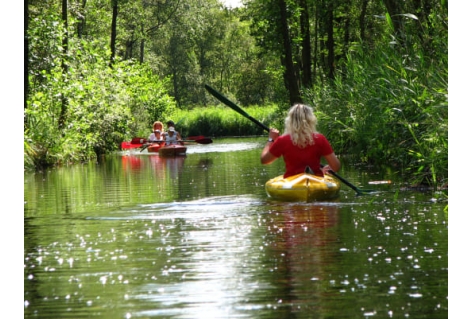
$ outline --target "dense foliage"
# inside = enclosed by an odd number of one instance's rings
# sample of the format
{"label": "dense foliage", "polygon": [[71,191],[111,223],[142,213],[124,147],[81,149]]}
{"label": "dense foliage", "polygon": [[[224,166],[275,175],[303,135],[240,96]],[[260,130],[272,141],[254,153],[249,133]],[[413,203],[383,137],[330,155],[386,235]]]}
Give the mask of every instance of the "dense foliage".
{"label": "dense foliage", "polygon": [[[236,112],[232,111],[228,108],[221,106],[216,107],[196,108],[192,110],[178,110],[175,115],[178,121],[180,132],[183,136],[198,136],[204,133],[209,136],[230,137],[254,136],[267,135],[261,128]],[[271,124],[280,125],[276,123],[282,118],[279,116],[277,104],[264,107],[258,107],[254,106],[245,108],[245,112],[267,126]]]}
{"label": "dense foliage", "polygon": [[231,110],[223,107],[205,91],[204,84],[211,85],[242,106],[247,107],[264,122],[281,128],[286,111],[292,103],[301,101],[315,106],[319,120],[319,130],[327,135],[338,154],[352,155],[356,161],[374,164],[389,163],[418,182],[441,185],[447,183],[447,2],[443,0],[380,1],[368,0],[345,1],[317,0],[244,0],[241,8],[227,9],[217,0],[90,0],[86,1],[56,0],[28,0],[25,8],[27,60],[25,64],[28,77],[26,89],[24,142],[25,167],[40,167],[86,160],[116,150],[121,142],[135,136],[147,136],[154,120],[179,120],[184,135],[234,136],[261,134],[260,130]]}
{"label": "dense foliage", "polygon": [[[358,159],[371,163],[390,163],[410,175],[412,180],[422,184],[439,183],[439,186],[447,186],[448,166],[448,94],[447,90],[448,66],[448,52],[447,41],[441,41],[426,34],[421,37],[406,34],[402,36],[404,43],[388,34],[392,41],[372,46],[369,51],[364,43],[356,43],[352,45],[333,81],[327,86],[316,86],[306,91],[308,99],[314,104],[319,105],[319,110],[328,120],[323,122],[323,131],[328,131],[338,149],[348,151]],[[447,39],[447,29],[441,15],[434,14],[429,17],[431,25],[438,25],[441,38]],[[412,16],[407,16],[405,23],[405,30],[420,22]],[[430,41],[428,55],[424,47],[425,41]]]}

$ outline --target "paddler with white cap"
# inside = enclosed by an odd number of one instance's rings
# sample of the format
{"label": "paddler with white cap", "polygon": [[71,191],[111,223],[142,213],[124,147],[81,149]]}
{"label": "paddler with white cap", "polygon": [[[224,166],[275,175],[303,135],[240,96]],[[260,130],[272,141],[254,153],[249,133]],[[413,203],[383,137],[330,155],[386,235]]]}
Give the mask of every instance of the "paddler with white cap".
{"label": "paddler with white cap", "polygon": [[182,140],[180,133],[175,130],[175,125],[173,121],[171,120],[170,119],[167,123],[168,131],[163,134],[165,138],[166,145],[178,145],[183,144],[178,141]]}

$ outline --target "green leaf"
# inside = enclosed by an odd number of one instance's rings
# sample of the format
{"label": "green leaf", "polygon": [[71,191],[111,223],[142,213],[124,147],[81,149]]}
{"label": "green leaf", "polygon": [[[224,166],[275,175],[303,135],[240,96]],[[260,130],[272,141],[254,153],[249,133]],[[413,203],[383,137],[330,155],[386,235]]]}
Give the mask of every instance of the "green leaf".
{"label": "green leaf", "polygon": [[388,12],[385,15],[386,20],[388,25],[392,32],[395,30],[394,27],[393,21],[392,20]]}

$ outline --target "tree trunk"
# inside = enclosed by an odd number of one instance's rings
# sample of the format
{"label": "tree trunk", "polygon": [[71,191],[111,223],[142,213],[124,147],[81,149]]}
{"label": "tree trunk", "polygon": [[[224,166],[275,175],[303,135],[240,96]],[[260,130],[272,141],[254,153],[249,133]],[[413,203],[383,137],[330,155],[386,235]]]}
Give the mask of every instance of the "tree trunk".
{"label": "tree trunk", "polygon": [[365,40],[365,20],[367,9],[368,4],[369,0],[362,0],[362,4],[361,11],[359,18],[360,36],[361,41],[364,42]]}
{"label": "tree trunk", "polygon": [[311,44],[309,24],[309,19],[308,8],[306,0],[300,0],[300,4],[302,11],[300,17],[300,25],[302,37],[303,38],[302,45],[302,70],[303,74],[302,81],[302,86],[306,88],[310,88],[312,83],[311,62]]}
{"label": "tree trunk", "polygon": [[313,7],[315,8],[314,13],[314,23],[313,21],[314,28],[314,34],[315,40],[314,38],[313,57],[313,61],[312,74],[316,75],[318,63],[318,58],[317,60],[318,52],[318,25],[319,21],[317,13],[318,13],[318,4]]}
{"label": "tree trunk", "polygon": [[350,13],[351,9],[350,4],[348,1],[345,5],[345,12],[346,14],[344,24],[344,50],[343,54],[344,58],[346,56],[349,49],[350,43],[350,24],[351,26],[350,19]]}
{"label": "tree trunk", "polygon": [[[29,90],[29,42],[28,38],[29,16],[29,2],[30,1],[26,0],[24,6],[24,110],[28,109],[27,108],[27,102]],[[25,125],[26,123],[26,114],[24,119]]]}
{"label": "tree trunk", "polygon": [[111,29],[111,40],[110,45],[111,49],[111,53],[109,66],[112,68],[114,62],[116,51],[116,39],[117,31],[116,29],[117,25],[118,7],[118,0],[112,0],[113,2],[112,22]]}
{"label": "tree trunk", "polygon": [[133,38],[130,40],[126,41],[125,47],[126,47],[124,54],[124,60],[131,59],[133,58],[133,48],[135,41]]}
{"label": "tree trunk", "polygon": [[293,64],[291,43],[289,34],[288,29],[287,14],[286,9],[286,4],[285,0],[279,0],[278,3],[279,3],[281,28],[281,34],[283,38],[283,62],[285,67],[285,71],[284,76],[289,89],[290,97],[290,104],[301,103],[302,99],[300,95],[298,83]]}
{"label": "tree trunk", "polygon": [[320,49],[319,52],[319,56],[320,74],[321,82],[324,82],[325,77],[326,65],[327,64],[324,52],[326,47],[326,44],[322,35],[324,34],[324,21],[320,18],[319,25],[319,45]]}
{"label": "tree trunk", "polygon": [[333,8],[333,4],[334,3],[330,2],[328,7],[327,24],[327,32],[328,38],[326,46],[328,50],[328,62],[329,72],[328,76],[331,80],[335,78],[335,52],[334,31],[333,27],[334,21]]}
{"label": "tree trunk", "polygon": [[68,50],[68,45],[69,37],[68,32],[67,11],[67,0],[62,0],[62,16],[64,28],[64,34],[62,43],[63,49],[63,57],[61,63],[61,65],[63,69],[63,74],[67,72],[67,67],[66,58]]}
{"label": "tree trunk", "polygon": [[66,55],[67,57],[68,49],[68,16],[67,12],[68,6],[68,1],[66,0],[62,0],[62,19],[65,32],[65,33],[62,40],[63,56],[62,63],[63,73],[67,72]]}
{"label": "tree trunk", "polygon": [[144,53],[145,41],[143,38],[140,42],[140,55],[139,60],[140,64],[143,64],[144,60]]}
{"label": "tree trunk", "polygon": [[[143,64],[144,60],[144,53],[145,43],[145,39],[142,38],[140,41],[140,55],[139,60],[140,64]],[[142,37],[145,33],[144,26],[142,24],[141,28],[142,33],[141,31]]]}
{"label": "tree trunk", "polygon": [[85,9],[87,1],[88,0],[83,0],[82,3],[82,13],[78,12],[77,15],[78,15],[77,18],[79,21],[77,24],[77,34],[78,38],[81,38],[86,24],[86,20],[84,15],[81,14],[85,13]]}
{"label": "tree trunk", "polygon": [[[63,50],[62,61],[61,63],[63,76],[66,77],[68,69],[67,63],[66,58],[67,60],[68,48],[68,17],[67,13],[68,5],[68,0],[62,0],[62,18],[65,31],[62,41],[62,46]],[[61,96],[61,109],[60,114],[58,120],[58,125],[59,129],[62,129],[64,125],[67,108],[67,100],[63,93]]]}

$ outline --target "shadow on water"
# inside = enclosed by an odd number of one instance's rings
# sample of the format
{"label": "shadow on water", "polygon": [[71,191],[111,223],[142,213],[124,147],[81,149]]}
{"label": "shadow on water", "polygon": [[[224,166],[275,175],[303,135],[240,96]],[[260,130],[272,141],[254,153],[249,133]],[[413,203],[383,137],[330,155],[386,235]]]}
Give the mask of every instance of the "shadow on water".
{"label": "shadow on water", "polygon": [[447,318],[447,220],[442,207],[425,194],[398,191],[396,177],[371,172],[343,171],[342,175],[359,186],[367,185],[370,180],[393,179],[392,185],[375,185],[381,192],[368,196],[356,196],[352,190],[343,187],[338,200],[310,203],[285,203],[269,199],[264,190],[265,181],[282,173],[282,163],[264,167],[257,165],[262,142],[257,139],[243,142],[216,140],[213,148],[195,147],[184,157],[167,159],[151,154],[118,154],[99,164],[90,163],[43,173],[25,175],[25,215],[24,278],[25,318],[365,318],[372,317]]}

